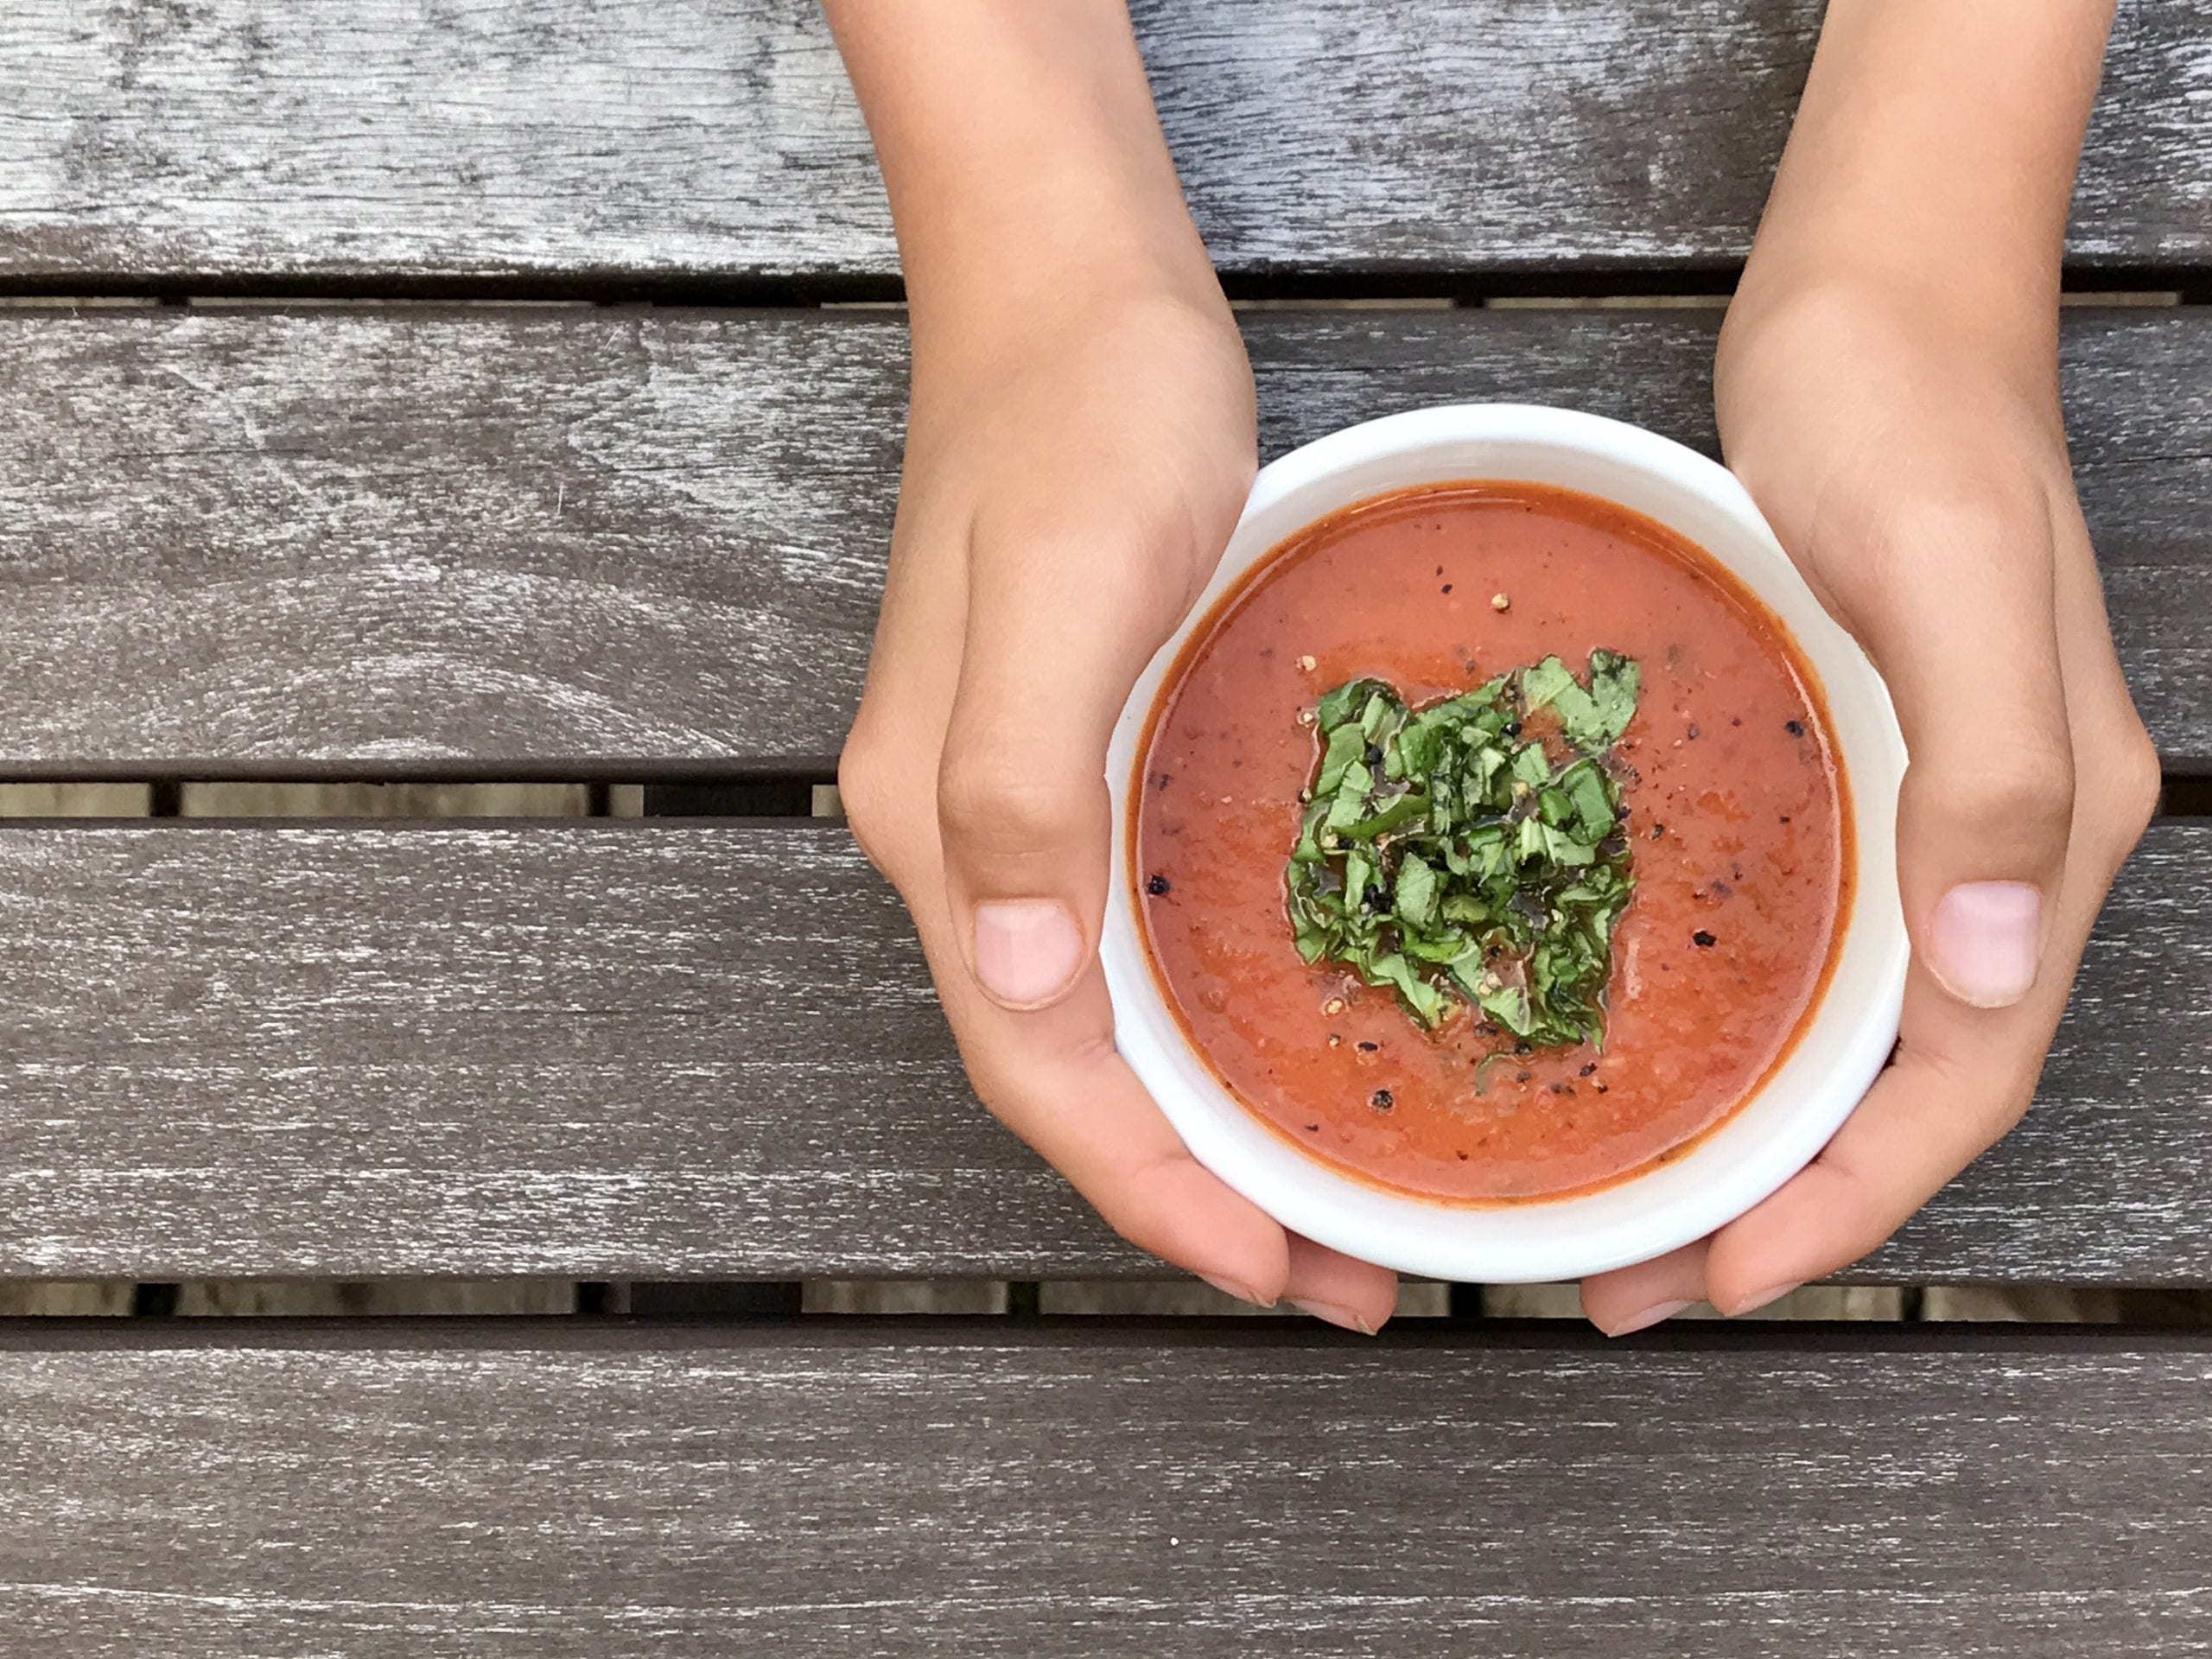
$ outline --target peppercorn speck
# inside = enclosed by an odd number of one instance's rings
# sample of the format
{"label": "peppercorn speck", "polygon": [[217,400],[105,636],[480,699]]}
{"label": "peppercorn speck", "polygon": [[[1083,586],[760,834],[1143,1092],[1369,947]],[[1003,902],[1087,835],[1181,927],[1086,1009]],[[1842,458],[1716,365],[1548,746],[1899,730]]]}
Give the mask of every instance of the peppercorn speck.
{"label": "peppercorn speck", "polygon": [[1793,718],[1785,721],[1785,731],[1793,737],[1802,737],[1805,734],[1805,728],[1802,721]]}
{"label": "peppercorn speck", "polygon": [[1387,1089],[1378,1089],[1370,1096],[1369,1104],[1377,1113],[1387,1113],[1392,1110],[1395,1105],[1395,1100],[1391,1091]]}
{"label": "peppercorn speck", "polygon": [[1700,948],[1710,948],[1717,943],[1715,936],[1707,931],[1700,929],[1694,931],[1692,936],[1693,943]]}
{"label": "peppercorn speck", "polygon": [[1165,896],[1172,891],[1172,884],[1164,875],[1155,873],[1148,877],[1146,884],[1147,893],[1154,897]]}

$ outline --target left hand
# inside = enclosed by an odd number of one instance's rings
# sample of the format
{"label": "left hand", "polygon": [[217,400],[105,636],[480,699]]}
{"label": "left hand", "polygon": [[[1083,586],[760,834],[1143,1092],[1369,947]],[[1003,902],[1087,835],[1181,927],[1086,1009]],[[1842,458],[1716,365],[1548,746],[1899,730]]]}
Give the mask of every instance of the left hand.
{"label": "left hand", "polygon": [[1716,403],[1725,453],[1824,604],[1864,645],[1891,687],[1910,753],[1897,824],[1899,882],[1913,952],[1897,1057],[1824,1152],[1777,1193],[1705,1242],[1585,1281],[1582,1303],[1592,1321],[1615,1335],[1655,1323],[1700,1299],[1730,1314],[1746,1312],[1866,1255],[2018,1120],[2029,1103],[2090,927],[2115,872],[2139,837],[2158,800],[2158,764],[2125,687],[2107,627],[2098,572],[2071,479],[2059,406],[2054,333],[2008,331],[1931,285],[1916,289],[1892,276],[1829,272],[1816,280],[1745,286],[1731,309],[1716,364]]}

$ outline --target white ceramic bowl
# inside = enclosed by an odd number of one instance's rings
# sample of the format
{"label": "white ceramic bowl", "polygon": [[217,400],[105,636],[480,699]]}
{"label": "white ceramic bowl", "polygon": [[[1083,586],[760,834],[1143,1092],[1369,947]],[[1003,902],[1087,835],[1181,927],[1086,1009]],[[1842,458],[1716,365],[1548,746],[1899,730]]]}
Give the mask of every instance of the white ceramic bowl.
{"label": "white ceramic bowl", "polygon": [[[1607,418],[1546,407],[1483,404],[1417,410],[1342,430],[1289,454],[1262,471],[1215,576],[1191,617],[1140,677],[1112,736],[1108,770],[1116,821],[1113,880],[1101,942],[1119,1047],[1198,1161],[1292,1230],[1349,1255],[1419,1275],[1483,1283],[1565,1280],[1649,1258],[1700,1237],[1758,1203],[1808,1161],[1847,1118],[1884,1064],[1896,1035],[1909,950],[1897,895],[1893,826],[1905,752],[1885,685],[1856,644],[1821,608],[1742,486],[1723,467],[1666,438]],[[1146,717],[1183,642],[1224,590],[1294,533],[1344,505],[1405,486],[1468,480],[1519,480],[1573,488],[1629,506],[1678,531],[1733,571],[1789,628],[1821,682],[1848,777],[1857,854],[1853,899],[1834,970],[1792,1051],[1751,1100],[1681,1157],[1593,1192],[1503,1205],[1459,1206],[1392,1193],[1338,1172],[1287,1142],[1240,1106],[1191,1046],[1161,994],[1147,957],[1128,856],[1127,817]]]}

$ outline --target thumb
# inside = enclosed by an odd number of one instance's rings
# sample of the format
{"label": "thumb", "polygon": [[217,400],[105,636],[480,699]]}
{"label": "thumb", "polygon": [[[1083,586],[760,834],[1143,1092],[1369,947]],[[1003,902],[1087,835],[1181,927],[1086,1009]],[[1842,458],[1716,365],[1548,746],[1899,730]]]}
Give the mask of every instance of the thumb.
{"label": "thumb", "polygon": [[1181,547],[1140,534],[1097,535],[1063,529],[988,543],[981,534],[972,558],[963,666],[940,765],[938,809],[952,915],[979,988],[995,1002],[1016,1010],[1046,1007],[1065,995],[1093,955],[1103,912],[1113,823],[1104,771],[1108,738],[1136,677],[1189,607],[1200,563],[1186,531]]}
{"label": "thumb", "polygon": [[2053,538],[2047,501],[2031,489],[2015,506],[1904,508],[1862,571],[1877,581],[1844,608],[1892,691],[1910,759],[1899,799],[1897,837],[1901,898],[1918,960],[1955,998],[1980,1008],[2015,1004],[2034,986],[2067,850],[2074,791],[2072,753],[2055,626]]}

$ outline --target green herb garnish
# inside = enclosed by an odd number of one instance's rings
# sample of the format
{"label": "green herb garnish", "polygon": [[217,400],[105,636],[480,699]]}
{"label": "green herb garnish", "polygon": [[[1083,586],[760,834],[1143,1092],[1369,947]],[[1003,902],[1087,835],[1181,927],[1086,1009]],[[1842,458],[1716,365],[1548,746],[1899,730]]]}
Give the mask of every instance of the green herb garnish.
{"label": "green herb garnish", "polygon": [[[1634,714],[1640,676],[1635,661],[1604,649],[1592,652],[1586,683],[1554,657],[1416,710],[1382,680],[1357,679],[1330,690],[1314,711],[1321,755],[1287,872],[1289,918],[1303,958],[1342,963],[1371,985],[1388,986],[1423,1027],[1436,1027],[1463,998],[1503,1030],[1535,1047],[1602,1041],[1611,934],[1633,886],[1618,783],[1605,761]],[[1555,712],[1562,735],[1557,757],[1538,735],[1522,735],[1524,717],[1543,708]]]}

